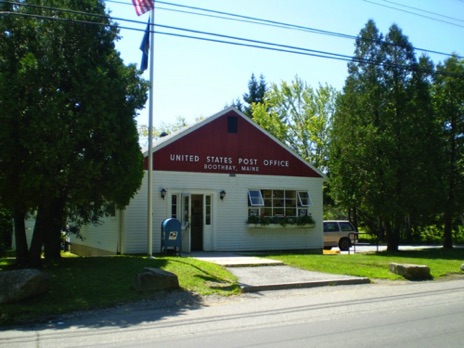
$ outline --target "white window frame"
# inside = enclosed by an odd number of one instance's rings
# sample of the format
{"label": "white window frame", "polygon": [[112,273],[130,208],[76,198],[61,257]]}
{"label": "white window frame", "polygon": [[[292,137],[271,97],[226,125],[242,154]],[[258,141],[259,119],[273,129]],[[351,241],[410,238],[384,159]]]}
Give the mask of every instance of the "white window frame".
{"label": "white window frame", "polygon": [[[306,207],[312,206],[313,204],[311,197],[308,191],[297,191],[298,200],[299,202],[299,206]],[[307,195],[307,204],[304,204],[303,202],[304,200],[300,194],[304,194]]]}
{"label": "white window frame", "polygon": [[[264,206],[264,201],[261,190],[248,190],[248,194],[249,202],[250,206],[255,207],[260,207]],[[252,197],[251,193],[258,193],[257,197]],[[254,202],[257,198],[258,202]]]}

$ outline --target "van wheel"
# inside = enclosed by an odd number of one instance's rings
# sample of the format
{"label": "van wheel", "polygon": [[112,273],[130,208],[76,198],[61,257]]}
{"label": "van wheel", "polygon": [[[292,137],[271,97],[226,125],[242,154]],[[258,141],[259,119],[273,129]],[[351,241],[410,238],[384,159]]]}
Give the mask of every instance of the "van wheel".
{"label": "van wheel", "polygon": [[339,249],[342,251],[348,251],[351,246],[351,242],[349,238],[341,238],[339,242]]}

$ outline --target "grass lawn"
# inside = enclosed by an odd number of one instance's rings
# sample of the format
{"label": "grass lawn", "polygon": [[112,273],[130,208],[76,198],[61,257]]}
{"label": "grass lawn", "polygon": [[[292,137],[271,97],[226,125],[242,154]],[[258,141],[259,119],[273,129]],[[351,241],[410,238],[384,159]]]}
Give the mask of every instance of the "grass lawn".
{"label": "grass lawn", "polygon": [[[182,290],[201,295],[217,294],[222,295],[231,295],[240,293],[236,277],[218,265],[186,257],[158,257],[154,259],[138,256],[90,257],[86,258],[74,257],[69,254],[64,256],[59,264],[49,266],[44,270],[51,276],[51,291],[41,297],[23,301],[20,303],[0,305],[0,326],[47,319],[57,315],[74,311],[107,307],[158,296],[162,296],[162,293],[139,293],[132,289],[132,282],[136,274],[146,267],[158,268],[177,274]],[[0,271],[11,269],[14,259],[5,259],[0,259]]]}
{"label": "grass lawn", "polygon": [[440,249],[429,249],[409,251],[399,251],[394,253],[388,252],[383,252],[367,254],[343,254],[321,255],[285,254],[267,254],[266,257],[283,261],[287,265],[303,269],[334,274],[340,274],[365,277],[373,279],[383,279],[396,280],[404,278],[390,272],[388,266],[392,262],[396,263],[419,264],[426,265],[430,268],[432,277],[436,279],[455,273],[462,273],[459,268],[464,262],[464,249],[453,249],[449,250],[438,248]]}
{"label": "grass lawn", "polygon": [[[187,257],[158,257],[150,260],[144,256],[91,257],[87,258],[75,257],[70,254],[65,254],[59,264],[49,266],[44,270],[51,276],[51,291],[39,298],[25,300],[20,303],[0,305],[0,326],[47,320],[61,314],[81,310],[103,308],[164,295],[161,293],[138,293],[131,288],[132,281],[135,275],[145,267],[159,268],[177,274],[182,291],[187,291],[194,294],[203,295],[217,294],[223,296],[239,294],[240,290],[236,278],[221,266]],[[287,265],[313,271],[367,277],[371,279],[386,279],[395,280],[403,278],[388,271],[389,262],[423,264],[430,267],[431,273],[435,280],[450,274],[460,273],[460,266],[464,261],[464,249],[445,250],[441,249],[426,249],[428,250],[404,251],[393,253],[384,252],[369,254],[344,254],[324,255],[271,253],[258,256],[281,260]],[[13,269],[14,258],[0,258],[0,271]]]}

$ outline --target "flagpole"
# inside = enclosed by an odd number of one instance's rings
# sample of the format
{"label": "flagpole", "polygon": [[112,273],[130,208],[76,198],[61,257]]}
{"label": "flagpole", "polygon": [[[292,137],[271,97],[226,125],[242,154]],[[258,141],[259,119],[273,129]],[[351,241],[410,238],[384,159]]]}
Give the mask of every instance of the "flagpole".
{"label": "flagpole", "polygon": [[149,68],[150,72],[149,85],[150,83],[149,96],[149,115],[148,138],[148,145],[149,149],[148,154],[148,203],[147,226],[147,233],[148,255],[149,258],[153,258],[152,244],[153,242],[153,204],[152,200],[153,196],[152,182],[153,166],[153,96],[154,54],[154,22],[155,18],[154,11],[154,5],[151,10],[150,47],[150,63]]}

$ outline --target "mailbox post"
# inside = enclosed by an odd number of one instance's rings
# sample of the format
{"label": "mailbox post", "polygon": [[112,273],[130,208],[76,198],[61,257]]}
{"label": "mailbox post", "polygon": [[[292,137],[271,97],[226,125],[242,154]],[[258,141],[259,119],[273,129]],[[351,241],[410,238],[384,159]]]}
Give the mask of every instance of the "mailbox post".
{"label": "mailbox post", "polygon": [[169,218],[162,221],[161,227],[161,252],[164,254],[172,253],[174,255],[178,254],[179,256],[181,255],[182,239],[182,234],[181,225],[180,221],[174,218]]}

